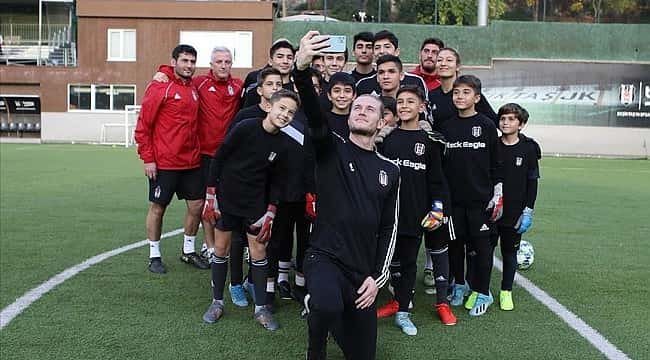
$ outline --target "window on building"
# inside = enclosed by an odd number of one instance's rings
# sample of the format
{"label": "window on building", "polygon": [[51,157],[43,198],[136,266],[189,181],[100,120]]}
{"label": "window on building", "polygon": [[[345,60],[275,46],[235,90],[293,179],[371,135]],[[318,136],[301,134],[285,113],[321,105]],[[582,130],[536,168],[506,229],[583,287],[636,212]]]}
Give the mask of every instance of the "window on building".
{"label": "window on building", "polygon": [[108,29],[108,54],[107,61],[136,61],[136,29]]}
{"label": "window on building", "polygon": [[69,85],[69,110],[91,110],[91,85]]}
{"label": "window on building", "polygon": [[69,101],[68,110],[73,111],[85,110],[86,111],[124,111],[126,105],[135,105],[136,85],[108,84],[68,84]]}
{"label": "window on building", "polygon": [[252,68],[253,40],[252,32],[248,31],[179,31],[180,43],[192,45],[197,51],[197,67],[209,67],[211,53],[215,45],[224,46],[230,49],[233,56],[233,68]]}

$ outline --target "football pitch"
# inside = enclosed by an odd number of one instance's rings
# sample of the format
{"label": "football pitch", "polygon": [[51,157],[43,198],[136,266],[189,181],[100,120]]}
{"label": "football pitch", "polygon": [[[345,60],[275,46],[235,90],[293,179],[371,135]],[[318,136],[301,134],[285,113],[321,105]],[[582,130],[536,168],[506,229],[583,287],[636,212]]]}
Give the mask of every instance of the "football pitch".
{"label": "football pitch", "polygon": [[[236,308],[227,297],[225,318],[210,326],[200,319],[211,299],[210,272],[195,269],[177,260],[183,242],[180,235],[164,239],[160,248],[169,272],[162,276],[147,271],[148,249],[142,246],[115,256],[93,266],[46,293],[0,331],[0,358],[5,359],[295,359],[304,358],[307,338],[307,323],[300,318],[301,307],[293,301],[277,300],[277,316],[282,328],[271,334],[252,321],[252,307]],[[524,237],[535,246],[535,264],[522,274],[587,323],[631,359],[650,359],[650,323],[648,279],[650,258],[650,210],[650,162],[641,160],[605,160],[562,158],[546,158],[541,161],[541,179],[533,227]],[[148,205],[145,176],[135,150],[86,145],[43,145],[1,144],[0,149],[0,306],[3,310],[21,296],[61,272],[96,255],[145,239],[144,219]],[[419,271],[413,320],[418,327],[418,336],[406,337],[387,319],[379,319],[377,359],[592,359],[605,358],[595,347],[516,284],[514,290],[515,311],[501,312],[496,302],[483,317],[471,318],[463,308],[454,308],[459,324],[445,328],[431,311],[435,296],[424,294]],[[166,213],[163,233],[181,228],[185,204],[175,200]],[[494,269],[491,286],[493,294],[498,295],[501,273]],[[330,359],[343,358],[335,346],[330,346]],[[379,304],[386,302],[387,292],[381,291]]]}

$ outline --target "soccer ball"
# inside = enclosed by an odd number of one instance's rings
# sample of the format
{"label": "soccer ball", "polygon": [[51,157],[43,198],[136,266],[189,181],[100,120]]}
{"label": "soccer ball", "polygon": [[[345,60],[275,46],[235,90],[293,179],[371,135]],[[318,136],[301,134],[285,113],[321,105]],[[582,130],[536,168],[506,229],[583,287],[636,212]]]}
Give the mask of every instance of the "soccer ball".
{"label": "soccer ball", "polygon": [[519,270],[524,270],[529,269],[532,265],[534,261],[534,249],[531,243],[522,239],[520,242],[519,248],[517,252],[517,262]]}

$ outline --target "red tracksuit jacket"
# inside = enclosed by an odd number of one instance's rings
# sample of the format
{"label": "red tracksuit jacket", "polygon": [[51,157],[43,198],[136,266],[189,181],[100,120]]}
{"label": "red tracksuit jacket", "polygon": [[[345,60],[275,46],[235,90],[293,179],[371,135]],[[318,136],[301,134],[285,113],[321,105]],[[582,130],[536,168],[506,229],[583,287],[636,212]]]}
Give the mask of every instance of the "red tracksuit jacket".
{"label": "red tracksuit jacket", "polygon": [[423,78],[426,84],[428,92],[429,91],[431,91],[437,88],[441,85],[441,83],[437,74],[433,75],[429,75],[422,72],[421,67],[419,64],[414,70],[410,71],[411,74],[414,74],[419,76]]}
{"label": "red tracksuit jacket", "polygon": [[218,80],[211,71],[207,74],[193,78],[193,82],[197,89],[199,94],[198,129],[198,134],[200,142],[200,153],[211,157],[215,155],[217,149],[223,142],[231,122],[240,108],[240,102],[243,84],[241,79],[230,77],[225,81]]}
{"label": "red tracksuit jacket", "polygon": [[197,115],[199,107],[199,98],[197,90],[191,81],[185,82],[172,75],[168,83],[153,81],[147,87],[142,103],[135,132],[135,139],[138,145],[138,154],[145,163],[155,162],[158,169],[165,170],[180,170],[196,168],[200,166],[200,151]]}

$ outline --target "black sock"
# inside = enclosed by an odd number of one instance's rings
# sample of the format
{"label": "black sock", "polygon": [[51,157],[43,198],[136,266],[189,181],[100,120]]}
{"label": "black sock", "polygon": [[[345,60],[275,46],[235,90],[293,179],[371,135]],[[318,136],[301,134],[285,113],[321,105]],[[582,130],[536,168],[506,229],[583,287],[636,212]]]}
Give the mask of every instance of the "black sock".
{"label": "black sock", "polygon": [[266,292],[266,304],[269,305],[273,305],[275,300],[275,293],[273,292]]}
{"label": "black sock", "polygon": [[241,285],[243,281],[243,263],[244,243],[238,239],[234,239],[231,243],[230,256],[231,261],[230,264],[230,272],[231,270],[230,279],[231,277],[230,283],[233,285]]}
{"label": "black sock", "polygon": [[211,280],[214,300],[223,300],[223,294],[225,283],[228,265],[228,258],[214,255],[211,259]]}
{"label": "black sock", "polygon": [[504,252],[502,248],[503,270],[503,276],[501,286],[501,290],[507,290],[512,291],[513,283],[517,265],[516,254],[513,248],[508,252]]}
{"label": "black sock", "polygon": [[266,295],[266,282],[268,271],[268,262],[267,258],[259,260],[251,260],[251,264],[250,271],[252,277],[255,290],[255,305],[260,306],[266,305],[267,296]]}
{"label": "black sock", "polygon": [[431,250],[430,253],[432,259],[436,290],[437,304],[447,303],[447,296],[449,284],[448,277],[449,279],[449,258],[447,248],[440,250]]}

